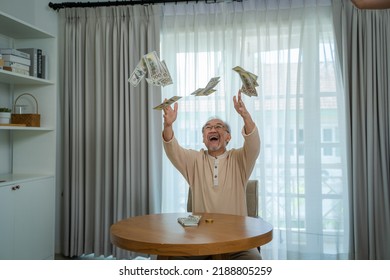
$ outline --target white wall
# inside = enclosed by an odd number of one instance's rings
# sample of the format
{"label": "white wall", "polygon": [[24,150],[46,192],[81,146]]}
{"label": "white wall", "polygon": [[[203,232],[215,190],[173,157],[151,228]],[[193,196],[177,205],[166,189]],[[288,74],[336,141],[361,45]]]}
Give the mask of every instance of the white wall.
{"label": "white wall", "polygon": [[0,10],[4,13],[11,15],[21,20],[31,24],[51,34],[56,35],[58,30],[57,23],[58,22],[57,17],[58,13],[52,9],[48,7],[49,0],[0,0]]}

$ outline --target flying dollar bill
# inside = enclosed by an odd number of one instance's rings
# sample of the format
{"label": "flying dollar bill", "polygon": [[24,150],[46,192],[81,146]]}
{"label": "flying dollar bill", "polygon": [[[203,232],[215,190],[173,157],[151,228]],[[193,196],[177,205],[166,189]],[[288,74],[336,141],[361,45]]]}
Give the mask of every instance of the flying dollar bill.
{"label": "flying dollar bill", "polygon": [[207,96],[216,91],[214,88],[220,81],[220,77],[214,77],[213,79],[212,77],[208,83],[205,88],[200,88],[195,91],[196,92],[191,93],[191,95],[198,96]]}
{"label": "flying dollar bill", "polygon": [[128,80],[135,88],[143,78],[148,74],[149,77],[145,78],[148,83],[155,86],[165,86],[173,83],[171,76],[166,65],[165,61],[160,61],[159,56],[158,58],[157,52],[153,51],[143,56],[132,73]]}
{"label": "flying dollar bill", "polygon": [[161,63],[163,71],[163,77],[164,77],[161,82],[162,82],[162,85],[165,86],[173,83],[172,78],[170,74],[167,66],[164,60],[162,60]]}
{"label": "flying dollar bill", "polygon": [[134,70],[130,76],[130,77],[128,80],[135,88],[147,73],[147,69],[143,59],[141,59]]}
{"label": "flying dollar bill", "polygon": [[156,52],[154,51],[143,56],[143,58],[147,67],[149,75],[150,78],[156,81],[161,79],[163,76],[163,72],[159,58]]}
{"label": "flying dollar bill", "polygon": [[181,98],[183,97],[180,96],[174,96],[169,99],[164,101],[164,102],[157,106],[152,109],[158,110],[162,110],[166,107],[169,106],[174,103]]}
{"label": "flying dollar bill", "polygon": [[241,80],[243,84],[240,91],[249,96],[258,96],[256,89],[258,85],[258,84],[257,80],[258,76],[252,73],[245,70],[241,67],[237,66],[232,69],[235,71],[240,75]]}

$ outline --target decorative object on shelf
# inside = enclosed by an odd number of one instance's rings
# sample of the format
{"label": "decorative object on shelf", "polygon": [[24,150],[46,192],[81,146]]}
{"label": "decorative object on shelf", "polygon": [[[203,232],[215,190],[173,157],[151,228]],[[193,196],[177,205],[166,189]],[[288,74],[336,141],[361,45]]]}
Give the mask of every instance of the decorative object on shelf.
{"label": "decorative object on shelf", "polygon": [[[38,103],[36,99],[32,94],[28,93],[23,93],[17,97],[14,103],[14,111],[11,115],[11,123],[16,124],[25,124],[26,126],[33,127],[40,127],[40,115],[38,112]],[[35,114],[31,113],[22,113],[18,112],[17,108],[20,108],[20,105],[17,105],[17,100],[18,102],[19,98],[26,95],[31,97],[34,99],[36,106],[36,112]]]}
{"label": "decorative object on shelf", "polygon": [[11,116],[11,112],[12,110],[8,108],[7,108],[3,107],[5,108],[0,108],[0,124],[9,124],[10,122]]}

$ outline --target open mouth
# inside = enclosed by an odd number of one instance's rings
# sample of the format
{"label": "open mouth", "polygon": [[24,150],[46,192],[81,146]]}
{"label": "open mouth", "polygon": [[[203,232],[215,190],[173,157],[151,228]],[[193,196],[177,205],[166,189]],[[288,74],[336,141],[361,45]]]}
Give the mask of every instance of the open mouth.
{"label": "open mouth", "polygon": [[219,141],[219,135],[210,135],[208,138],[208,139],[211,143],[215,142],[214,143]]}

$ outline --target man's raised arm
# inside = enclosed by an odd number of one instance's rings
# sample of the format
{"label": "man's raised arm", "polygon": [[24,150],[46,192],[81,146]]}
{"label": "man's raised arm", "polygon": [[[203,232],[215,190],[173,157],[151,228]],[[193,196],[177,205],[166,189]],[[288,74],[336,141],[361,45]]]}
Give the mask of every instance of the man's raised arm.
{"label": "man's raised arm", "polygon": [[175,102],[173,110],[171,106],[168,106],[163,109],[164,112],[163,119],[164,117],[163,132],[162,134],[164,141],[168,142],[171,140],[172,140],[174,134],[173,129],[173,124],[177,118],[178,104],[176,103]]}
{"label": "man's raised arm", "polygon": [[254,129],[256,125],[252,119],[250,114],[247,110],[243,101],[242,100],[241,96],[241,92],[239,89],[238,94],[236,99],[236,96],[233,97],[234,107],[238,113],[239,114],[240,114],[243,119],[244,123],[244,126],[245,134],[250,134]]}

